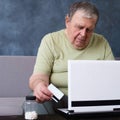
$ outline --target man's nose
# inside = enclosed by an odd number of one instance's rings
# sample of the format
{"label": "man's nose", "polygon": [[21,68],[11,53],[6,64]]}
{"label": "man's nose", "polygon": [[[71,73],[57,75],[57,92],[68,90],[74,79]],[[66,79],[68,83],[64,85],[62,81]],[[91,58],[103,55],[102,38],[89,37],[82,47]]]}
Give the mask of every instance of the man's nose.
{"label": "man's nose", "polygon": [[81,32],[81,36],[84,37],[86,36],[86,29],[82,29]]}

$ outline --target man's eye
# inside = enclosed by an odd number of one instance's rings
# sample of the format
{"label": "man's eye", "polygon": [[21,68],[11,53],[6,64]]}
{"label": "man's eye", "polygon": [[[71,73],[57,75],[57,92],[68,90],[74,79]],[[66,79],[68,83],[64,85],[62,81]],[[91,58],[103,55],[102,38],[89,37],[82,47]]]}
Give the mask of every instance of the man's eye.
{"label": "man's eye", "polygon": [[78,29],[81,30],[85,27],[79,26],[78,25]]}
{"label": "man's eye", "polygon": [[93,29],[88,29],[86,30],[88,33],[93,32]]}
{"label": "man's eye", "polygon": [[74,26],[79,30],[83,29],[84,27],[77,25]]}

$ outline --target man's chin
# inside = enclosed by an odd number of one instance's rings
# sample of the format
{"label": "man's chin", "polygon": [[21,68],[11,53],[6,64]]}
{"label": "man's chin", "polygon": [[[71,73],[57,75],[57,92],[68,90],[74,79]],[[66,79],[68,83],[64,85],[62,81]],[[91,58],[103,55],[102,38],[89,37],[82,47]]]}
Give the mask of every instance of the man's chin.
{"label": "man's chin", "polygon": [[78,45],[74,46],[76,49],[81,50],[86,48],[86,46],[76,46]]}

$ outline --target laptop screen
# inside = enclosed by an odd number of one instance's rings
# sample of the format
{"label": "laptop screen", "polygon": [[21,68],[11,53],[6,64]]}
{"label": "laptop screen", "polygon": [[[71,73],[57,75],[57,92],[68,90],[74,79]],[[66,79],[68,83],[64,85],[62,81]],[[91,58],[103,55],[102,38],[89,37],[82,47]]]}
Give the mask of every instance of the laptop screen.
{"label": "laptop screen", "polygon": [[120,92],[119,94],[120,88],[120,61],[106,61],[100,60],[102,61],[94,60],[69,60],[68,63],[68,110],[72,110],[80,112],[80,111],[83,112],[88,111],[86,112],[97,111],[110,111],[114,109],[120,108]]}

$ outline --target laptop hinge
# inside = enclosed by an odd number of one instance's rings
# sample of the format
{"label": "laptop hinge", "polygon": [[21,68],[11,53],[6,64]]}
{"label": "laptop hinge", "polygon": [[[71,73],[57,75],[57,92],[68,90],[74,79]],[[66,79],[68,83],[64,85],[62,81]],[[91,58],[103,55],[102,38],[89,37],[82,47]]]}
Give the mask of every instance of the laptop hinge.
{"label": "laptop hinge", "polygon": [[120,111],[120,108],[113,108],[113,111]]}
{"label": "laptop hinge", "polygon": [[74,110],[68,110],[68,113],[74,113]]}

